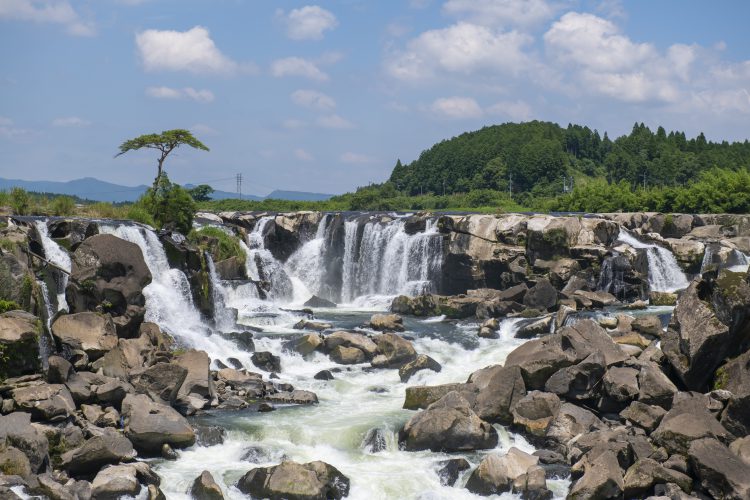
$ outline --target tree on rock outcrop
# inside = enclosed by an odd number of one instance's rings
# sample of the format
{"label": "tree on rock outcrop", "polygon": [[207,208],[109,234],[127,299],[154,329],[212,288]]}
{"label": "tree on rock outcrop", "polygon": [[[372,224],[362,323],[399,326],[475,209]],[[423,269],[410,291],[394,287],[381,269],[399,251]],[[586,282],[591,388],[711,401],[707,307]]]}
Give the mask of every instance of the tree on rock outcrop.
{"label": "tree on rock outcrop", "polygon": [[169,154],[178,147],[185,145],[198,149],[209,151],[209,148],[192,135],[190,131],[183,129],[174,129],[172,130],[164,131],[160,134],[155,133],[142,135],[124,142],[119,147],[120,151],[115,157],[119,156],[131,150],[138,150],[144,148],[155,149],[159,151],[160,155],[158,159],[158,172],[153,184],[155,191],[162,175],[164,162]]}

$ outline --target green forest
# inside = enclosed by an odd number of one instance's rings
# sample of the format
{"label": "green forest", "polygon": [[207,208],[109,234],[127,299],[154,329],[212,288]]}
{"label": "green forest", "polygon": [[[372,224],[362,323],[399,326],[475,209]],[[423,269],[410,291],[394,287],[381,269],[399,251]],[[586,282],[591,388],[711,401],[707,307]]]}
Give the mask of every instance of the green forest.
{"label": "green forest", "polygon": [[421,210],[606,212],[615,211],[707,212],[750,213],[750,142],[710,142],[701,134],[688,140],[684,132],[667,132],[660,126],[655,132],[642,123],[635,123],[630,134],[611,140],[606,132],[602,135],[588,127],[570,124],[566,129],[550,122],[533,121],[490,126],[442,141],[421,153],[418,159],[408,164],[397,161],[388,181],[358,188],[355,192],[337,196],[325,202],[295,202],[276,200],[257,202],[230,200],[204,202],[199,204],[202,208],[218,210]]}

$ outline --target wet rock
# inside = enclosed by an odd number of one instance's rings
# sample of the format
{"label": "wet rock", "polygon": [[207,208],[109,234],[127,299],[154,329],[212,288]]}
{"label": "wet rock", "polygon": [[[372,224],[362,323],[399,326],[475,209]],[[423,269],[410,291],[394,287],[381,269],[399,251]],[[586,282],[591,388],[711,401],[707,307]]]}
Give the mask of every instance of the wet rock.
{"label": "wet rock", "polygon": [[315,374],[313,378],[317,380],[333,380],[334,378],[333,374],[328,370],[321,370],[321,371]]}
{"label": "wet rock", "polygon": [[463,458],[456,458],[441,461],[436,463],[438,476],[442,485],[447,486],[454,486],[463,472],[470,469],[471,466],[467,460]]}
{"label": "wet rock", "polygon": [[400,435],[400,439],[404,444],[406,450],[415,451],[428,449],[434,451],[461,451],[492,448],[498,443],[498,435],[493,427],[479,418],[471,408],[470,404],[457,392],[450,392],[423,411],[413,416],[406,424]]}
{"label": "wet rock", "polygon": [[179,457],[178,453],[167,443],[164,443],[161,448],[160,452],[160,456],[166,460],[177,460]]}
{"label": "wet rock", "polygon": [[265,396],[266,400],[277,403],[294,404],[301,404],[305,405],[310,404],[318,404],[318,399],[316,394],[310,391],[302,390],[294,390],[287,392],[282,392]]}
{"label": "wet rock", "polygon": [[92,483],[92,492],[93,498],[100,499],[117,499],[125,496],[129,496],[133,497],[139,494],[141,486],[136,476],[136,470],[134,466],[130,465],[113,465],[105,468],[98,472]]}
{"label": "wet rock", "polygon": [[136,454],[130,441],[113,429],[104,429],[101,435],[90,438],[80,447],[65,453],[61,457],[61,467],[74,475],[94,475],[103,465],[116,464],[133,460]]}
{"label": "wet rock", "polygon": [[527,432],[536,436],[544,436],[549,425],[556,416],[560,408],[561,404],[560,399],[554,394],[537,391],[531,391],[522,398],[514,405],[512,410],[513,416],[513,424],[524,429]]}
{"label": "wet rock", "polygon": [[531,287],[525,295],[522,303],[529,308],[545,311],[554,307],[557,303],[558,298],[557,291],[546,278],[540,278],[533,287]]}
{"label": "wet rock", "polygon": [[302,329],[309,330],[322,331],[333,328],[333,325],[329,323],[312,321],[302,319],[292,327],[295,329],[304,330]]}
{"label": "wet rock", "polygon": [[372,359],[377,353],[378,347],[376,343],[367,336],[362,334],[343,331],[337,331],[325,337],[324,342],[324,348],[328,353],[338,346],[342,346],[352,348],[357,348],[367,355],[367,359]]}
{"label": "wet rock", "polygon": [[52,332],[56,340],[63,345],[67,346],[71,349],[79,349],[85,352],[91,360],[97,359],[116,346],[118,339],[114,324],[110,315],[91,312],[81,312],[79,313],[60,316],[52,325]]}
{"label": "wet rock", "polygon": [[177,448],[181,448],[193,445],[196,439],[194,431],[185,418],[171,407],[153,402],[146,395],[128,395],[122,403],[122,414],[127,420],[125,434],[139,452],[150,454],[157,454],[165,443]]}
{"label": "wet rock", "polygon": [[547,316],[536,320],[530,321],[526,323],[518,329],[515,335],[516,338],[530,338],[549,333],[554,319],[552,315]]}
{"label": "wet rock", "polygon": [[316,295],[314,295],[303,304],[304,307],[319,308],[334,308],[338,305],[336,303]]}
{"label": "wet rock", "polygon": [[402,408],[412,410],[424,409],[440,399],[450,392],[455,391],[461,391],[465,388],[466,384],[458,384],[454,383],[434,386],[414,386],[406,388],[405,401]]}
{"label": "wet rock", "polygon": [[271,412],[276,410],[276,408],[272,405],[268,403],[263,402],[258,405],[258,412],[263,413]]}
{"label": "wet rock", "polygon": [[196,436],[196,443],[199,445],[208,447],[223,444],[226,434],[225,428],[214,425],[193,425]]}
{"label": "wet rock", "polygon": [[329,355],[332,360],[337,363],[347,365],[364,363],[367,359],[364,352],[354,347],[346,347],[342,345],[339,345],[330,351]]}
{"label": "wet rock", "polygon": [[513,422],[512,408],[516,405],[519,400],[525,396],[526,390],[519,367],[504,367],[500,365],[493,365],[473,372],[468,379],[468,384],[460,391],[465,394],[467,390],[476,392],[473,402],[473,409],[482,419],[494,423],[500,423],[507,426]]}
{"label": "wet rock", "polygon": [[639,401],[633,401],[627,408],[620,412],[620,416],[649,432],[653,431],[659,424],[666,413],[664,409],[658,406],[648,405]]}
{"label": "wet rock", "polygon": [[174,363],[158,363],[132,375],[130,381],[137,393],[146,394],[156,400],[161,400],[170,405],[175,403],[179,390],[183,385],[187,376],[188,372],[184,367]]}
{"label": "wet rock", "polygon": [[318,333],[311,333],[289,341],[284,344],[284,349],[296,352],[304,356],[308,355],[315,351],[322,346],[323,340]]}
{"label": "wet rock", "polygon": [[12,390],[12,396],[17,408],[31,413],[33,419],[44,420],[58,421],[63,420],[75,412],[75,404],[69,390],[65,385],[57,384],[46,384],[46,385],[22,387]]}
{"label": "wet rock", "polygon": [[28,313],[20,311],[12,311],[0,315],[0,350],[3,354],[3,366],[0,370],[0,376],[7,377],[13,377],[36,372],[40,368],[39,357],[39,343],[38,338],[42,331],[38,318]]}
{"label": "wet rock", "polygon": [[178,392],[177,396],[176,405],[181,408],[186,409],[186,413],[191,413],[204,407],[208,402],[204,400],[211,400],[215,395],[215,390],[213,384],[213,380],[210,374],[210,365],[211,361],[207,354],[203,351],[193,350],[188,350],[176,358],[173,363],[187,370],[187,374]]}
{"label": "wet rock", "polygon": [[582,298],[591,303],[594,308],[602,308],[616,303],[617,299],[613,295],[603,291],[597,291],[589,292],[591,291],[578,290],[573,294],[573,298]]}
{"label": "wet rock", "polygon": [[521,496],[521,498],[531,498],[539,500],[551,500],[554,494],[547,488],[546,479],[546,473],[543,467],[537,465],[528,468],[526,473],[514,479],[512,486],[512,492]]}
{"label": "wet rock", "polygon": [[376,314],[371,317],[369,325],[372,329],[379,331],[396,332],[404,331],[403,320],[398,314]]}
{"label": "wet rock", "polygon": [[420,317],[431,316],[436,316],[440,314],[440,307],[437,300],[437,296],[428,294],[415,297],[410,297],[402,295],[393,299],[390,308],[392,312],[400,314],[407,314]]}
{"label": "wet rock", "polygon": [[251,356],[251,360],[254,365],[260,369],[269,372],[281,372],[281,361],[279,357],[267,351],[259,351],[261,352],[256,352]]}
{"label": "wet rock", "polygon": [[194,481],[191,488],[190,493],[193,498],[199,500],[223,500],[224,498],[223,494],[220,488],[209,471],[203,471]]}
{"label": "wet rock", "polygon": [[434,359],[424,354],[419,354],[416,359],[403,365],[399,369],[399,376],[402,382],[407,382],[416,372],[423,370],[431,370],[435,372],[439,372],[442,370],[442,366]]}
{"label": "wet rock", "polygon": [[656,337],[660,337],[663,331],[661,320],[658,315],[646,315],[637,317],[631,322],[632,329],[638,332]]}
{"label": "wet rock", "polygon": [[319,461],[302,464],[286,461],[276,466],[252,469],[241,478],[237,484],[237,488],[243,493],[258,498],[283,498],[291,500],[316,500],[339,499],[348,496],[350,485],[350,480],[334,467],[328,464]]}
{"label": "wet rock", "polygon": [[530,468],[537,465],[539,458],[525,453],[512,446],[507,454],[502,457],[496,454],[491,454],[485,457],[477,468],[473,471],[466,484],[466,488],[473,493],[481,495],[489,495],[500,494],[511,491],[515,479],[527,473]]}
{"label": "wet rock", "polygon": [[371,363],[373,367],[380,368],[392,368],[399,367],[416,359],[417,355],[412,343],[393,333],[384,333],[374,337],[373,341],[377,344],[379,354],[373,358]]}
{"label": "wet rock", "polygon": [[700,486],[714,498],[737,499],[737,500],[750,498],[750,465],[745,463],[718,440],[710,438],[694,440],[689,446],[688,455],[691,468],[700,482]]}
{"label": "wet rock", "polygon": [[387,444],[385,432],[379,428],[373,428],[368,431],[363,440],[362,444],[362,448],[369,453],[375,453],[383,451],[387,448]]}
{"label": "wet rock", "polygon": [[690,398],[675,402],[674,406],[666,413],[658,427],[652,434],[653,441],[664,447],[671,453],[686,454],[692,442],[704,438],[718,439],[726,442],[730,439],[728,432],[705,407],[705,401],[699,398]]}

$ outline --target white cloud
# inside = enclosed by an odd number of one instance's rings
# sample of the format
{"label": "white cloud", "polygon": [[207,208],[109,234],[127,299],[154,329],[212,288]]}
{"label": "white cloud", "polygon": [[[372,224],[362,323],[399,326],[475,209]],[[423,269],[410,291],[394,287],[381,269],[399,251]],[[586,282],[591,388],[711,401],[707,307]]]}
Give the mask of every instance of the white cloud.
{"label": "white cloud", "polygon": [[350,129],[354,128],[354,124],[342,117],[336,114],[332,114],[319,117],[316,121],[317,125],[324,128],[337,129]]}
{"label": "white cloud", "polygon": [[528,26],[537,24],[550,19],[564,6],[561,2],[553,2],[545,0],[448,0],[443,6],[443,13],[469,20],[475,23],[495,27],[513,25]]}
{"label": "white cloud", "polygon": [[159,99],[188,99],[200,102],[212,102],[215,98],[214,94],[209,90],[203,89],[199,90],[191,87],[179,88],[174,88],[163,86],[157,87],[149,87],[145,90],[147,96]]}
{"label": "white cloud", "polygon": [[294,40],[321,40],[325,31],[333,29],[339,24],[334,14],[316,5],[313,5],[291,10],[287,15],[283,10],[277,10],[277,15],[283,20],[286,25],[286,33],[288,37]]}
{"label": "white cloud", "polygon": [[146,71],[186,71],[194,73],[218,73],[229,74],[238,70],[239,65],[235,62],[221,53],[211,38],[207,29],[200,26],[196,26],[185,32],[166,30],[147,30],[136,34],[136,43],[140,57]]}
{"label": "white cloud", "polygon": [[374,163],[376,160],[369,156],[363,154],[351,152],[345,152],[340,155],[340,161],[344,163],[361,165]]}
{"label": "white cloud", "polygon": [[501,101],[491,106],[487,109],[487,113],[506,117],[513,121],[529,121],[532,117],[532,109],[527,103],[521,100],[517,100],[513,101]]}
{"label": "white cloud", "polygon": [[83,127],[90,126],[91,122],[76,116],[72,116],[68,117],[63,117],[57,118],[52,121],[52,125],[55,127]]}
{"label": "white cloud", "polygon": [[0,137],[11,140],[14,139],[20,139],[33,133],[31,130],[24,129],[16,127],[14,121],[9,118],[0,116]]}
{"label": "white cloud", "polygon": [[336,102],[332,97],[314,90],[297,90],[291,94],[292,101],[297,105],[311,109],[330,111],[336,107]]}
{"label": "white cloud", "polygon": [[0,18],[43,23],[59,24],[65,26],[68,33],[77,36],[92,36],[96,34],[96,29],[92,22],[82,20],[81,18],[68,1],[60,0],[0,0]]}
{"label": "white cloud", "polygon": [[296,159],[303,161],[313,161],[314,157],[307,151],[301,148],[298,148],[294,150],[294,155]]}
{"label": "white cloud", "polygon": [[287,57],[289,58],[279,59],[274,61],[271,66],[271,74],[276,77],[285,77],[289,76],[298,77],[303,77],[318,81],[327,81],[329,77],[317,67],[315,63],[305,59],[297,57]]}
{"label": "white cloud", "polygon": [[480,71],[487,71],[491,73],[507,73],[516,74],[527,65],[527,57],[523,51],[524,46],[532,41],[531,37],[516,31],[498,32],[484,26],[464,22],[460,22],[447,28],[427,31],[408,42],[405,50],[394,53],[386,63],[386,71],[392,76],[400,80],[415,81],[431,77],[439,73],[449,73],[467,75]]}
{"label": "white cloud", "polygon": [[453,119],[459,119],[476,118],[482,116],[483,112],[477,101],[472,98],[462,97],[437,98],[432,104],[430,108],[433,112],[442,116]]}

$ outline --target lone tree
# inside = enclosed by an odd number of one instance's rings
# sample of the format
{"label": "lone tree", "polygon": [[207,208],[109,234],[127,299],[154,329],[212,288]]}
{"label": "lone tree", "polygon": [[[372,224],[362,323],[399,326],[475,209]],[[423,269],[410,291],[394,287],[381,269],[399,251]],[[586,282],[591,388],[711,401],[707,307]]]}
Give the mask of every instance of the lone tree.
{"label": "lone tree", "polygon": [[114,157],[117,157],[131,150],[138,150],[142,148],[148,148],[160,151],[160,156],[158,160],[158,172],[154,182],[154,189],[157,189],[161,177],[163,172],[163,164],[168,155],[175,149],[182,145],[187,145],[194,148],[209,151],[207,147],[192,135],[188,130],[180,129],[164,131],[160,134],[146,134],[124,142],[119,146],[120,152]]}

